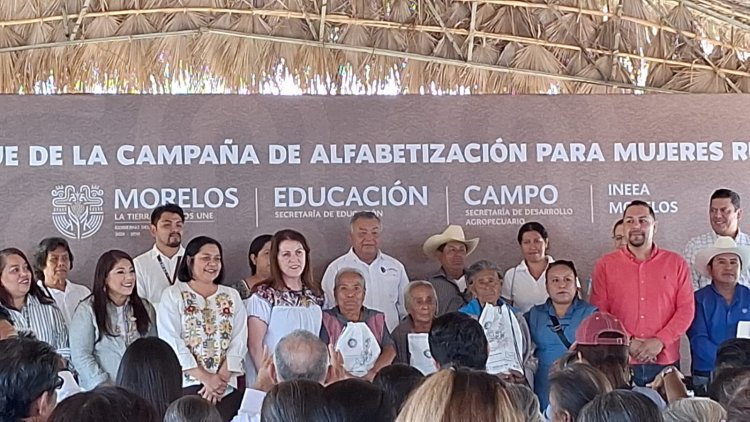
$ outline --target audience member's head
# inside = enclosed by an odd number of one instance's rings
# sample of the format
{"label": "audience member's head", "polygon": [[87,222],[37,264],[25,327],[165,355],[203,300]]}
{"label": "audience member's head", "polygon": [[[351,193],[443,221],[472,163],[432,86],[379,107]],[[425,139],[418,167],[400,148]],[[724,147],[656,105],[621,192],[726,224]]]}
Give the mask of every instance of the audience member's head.
{"label": "audience member's head", "polygon": [[188,395],[176,400],[168,407],[164,418],[164,422],[222,422],[221,416],[216,407],[198,395]]}
{"label": "audience member's head", "polygon": [[261,413],[261,421],[266,422],[313,422],[318,421],[323,422],[327,421],[326,408],[324,394],[324,387],[318,382],[301,379],[278,383],[273,387],[265,397],[263,401]]}
{"label": "audience member's head", "polygon": [[708,396],[713,400],[725,407],[737,391],[746,386],[750,385],[750,367],[740,368],[732,370],[725,370],[721,371],[712,380],[708,387]]}
{"label": "audience member's head", "polygon": [[442,315],[434,320],[428,337],[430,352],[440,368],[447,368],[451,366],[462,367],[479,370],[484,370],[488,356],[488,342],[482,327],[476,320],[463,313],[452,312]]}
{"label": "audience member's head", "polygon": [[629,337],[621,321],[613,315],[602,312],[596,312],[583,320],[576,332],[576,341],[573,347],[584,361],[601,371],[607,378],[613,388],[629,388],[631,379],[629,363]]}
{"label": "audience member's head", "polygon": [[597,396],[612,390],[611,384],[603,373],[589,364],[579,362],[570,364],[565,368],[550,374],[550,389],[549,398],[553,422],[575,422],[582,408]]}
{"label": "audience member's head", "polygon": [[93,390],[72,395],[61,402],[52,413],[48,421],[53,422],[135,422],[161,422],[162,418],[157,412],[153,405],[140,396],[129,390],[118,386],[100,386]]}
{"label": "audience member's head", "polygon": [[408,365],[397,363],[382,368],[376,375],[373,381],[374,384],[380,386],[384,391],[394,410],[394,415],[398,414],[403,404],[411,392],[415,390],[424,380],[424,375],[417,369]]}
{"label": "audience member's head", "polygon": [[713,376],[717,376],[719,372],[725,369],[732,369],[750,367],[750,339],[746,338],[731,338],[722,343],[717,350],[715,365],[713,372]]}
{"label": "audience member's head", "polygon": [[62,386],[64,380],[57,374],[62,366],[62,360],[53,347],[42,341],[20,337],[0,341],[0,421],[19,421],[28,418],[34,418],[39,421],[45,421],[53,410],[57,400],[56,390]]}
{"label": "audience member's head", "polygon": [[390,403],[384,391],[379,387],[361,379],[348,379],[336,382],[326,387],[324,393],[329,422],[392,422],[395,417]]}
{"label": "audience member's head", "polygon": [[407,400],[397,418],[397,422],[452,421],[490,422],[500,421],[509,422],[519,422],[525,420],[520,412],[512,402],[507,387],[498,377],[479,371],[462,368],[458,369],[443,369],[428,377],[412,394]]}
{"label": "audience member's head", "polygon": [[182,396],[182,368],[174,351],[166,342],[156,337],[143,337],[132,343],[126,350],[121,361],[117,377],[116,384],[129,389],[138,394],[152,404],[161,418],[165,414],[166,410],[171,403]]}
{"label": "audience member's head", "polygon": [[8,338],[17,337],[18,333],[14,325],[10,312],[4,307],[0,306],[0,341]]}
{"label": "audience member's head", "polygon": [[539,400],[535,393],[530,388],[523,384],[517,384],[508,384],[507,387],[509,396],[512,402],[518,410],[520,410],[524,421],[529,422],[542,422],[543,418],[540,412],[540,405]]}
{"label": "audience member's head", "polygon": [[706,398],[685,398],[669,404],[669,407],[663,412],[664,422],[721,422],[725,420],[727,416],[727,412],[720,404],[713,400]]}
{"label": "audience member's head", "polygon": [[727,415],[726,422],[745,422],[750,420],[750,386],[746,386],[736,391],[736,392],[726,406]]}
{"label": "audience member's head", "polygon": [[325,381],[329,363],[328,350],[326,344],[321,341],[319,337],[305,330],[295,330],[283,338],[278,342],[273,356],[276,379],[280,382],[301,379],[322,383]]}
{"label": "audience member's head", "polygon": [[650,399],[646,396],[640,393],[628,390],[615,390],[610,392],[600,395],[595,398],[580,411],[577,422],[631,422],[638,421],[659,422],[663,421],[662,415],[657,405]]}

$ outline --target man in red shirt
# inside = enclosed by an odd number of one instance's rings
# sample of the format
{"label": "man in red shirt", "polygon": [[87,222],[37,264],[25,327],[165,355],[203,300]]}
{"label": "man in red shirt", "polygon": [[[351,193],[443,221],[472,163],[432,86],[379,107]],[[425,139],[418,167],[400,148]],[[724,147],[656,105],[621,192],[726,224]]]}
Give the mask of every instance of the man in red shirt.
{"label": "man in red shirt", "polygon": [[632,339],[630,345],[631,365],[634,371],[633,381],[640,386],[650,383],[664,367],[679,364],[679,354],[680,338],[685,334],[691,323],[694,315],[694,301],[690,269],[687,263],[679,254],[658,248],[653,241],[656,225],[655,215],[650,205],[642,201],[633,201],[626,207],[623,218],[627,247],[603,256],[596,264],[593,274],[593,289],[590,302],[604,312],[610,313],[620,318]]}

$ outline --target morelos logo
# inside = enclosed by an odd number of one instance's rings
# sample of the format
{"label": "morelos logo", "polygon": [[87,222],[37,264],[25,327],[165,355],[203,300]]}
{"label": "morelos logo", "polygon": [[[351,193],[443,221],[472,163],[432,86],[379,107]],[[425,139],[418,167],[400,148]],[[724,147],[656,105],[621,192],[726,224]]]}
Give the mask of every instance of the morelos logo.
{"label": "morelos logo", "polygon": [[101,227],[104,221],[103,200],[104,192],[98,185],[82,185],[77,188],[72,185],[59,185],[51,192],[53,209],[52,214],[53,222],[58,231],[67,237],[79,240],[88,238],[95,234]]}

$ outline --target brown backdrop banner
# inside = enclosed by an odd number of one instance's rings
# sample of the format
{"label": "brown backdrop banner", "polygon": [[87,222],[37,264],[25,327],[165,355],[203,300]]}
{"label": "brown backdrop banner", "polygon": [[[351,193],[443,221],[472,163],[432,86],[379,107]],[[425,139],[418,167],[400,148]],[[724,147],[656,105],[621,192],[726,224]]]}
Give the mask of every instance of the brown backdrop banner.
{"label": "brown backdrop banner", "polygon": [[246,249],[253,236],[289,227],[300,230],[310,240],[316,275],[320,275],[329,261],[348,250],[348,219],[357,210],[375,210],[384,222],[382,250],[402,260],[413,280],[434,271],[438,265],[420,252],[423,240],[450,224],[462,224],[468,236],[482,239],[470,262],[485,257],[507,268],[521,261],[516,232],[521,223],[538,220],[548,228],[552,257],[573,259],[587,275],[599,255],[611,249],[610,230],[627,202],[637,198],[651,201],[658,213],[657,244],[680,252],[690,237],[709,231],[708,200],[714,188],[729,187],[743,195],[750,180],[750,96],[649,96],[545,96],[411,97],[120,96],[0,97],[0,154],[3,246],[15,246],[31,252],[34,244],[46,236],[65,236],[70,240],[76,259],[71,279],[90,285],[98,255],[111,247],[126,250],[135,256],[150,248],[152,241],[147,229],[150,210],[166,201],[180,204],[188,213],[185,242],[200,233],[215,237],[224,245],[229,277],[238,278],[248,273]]}

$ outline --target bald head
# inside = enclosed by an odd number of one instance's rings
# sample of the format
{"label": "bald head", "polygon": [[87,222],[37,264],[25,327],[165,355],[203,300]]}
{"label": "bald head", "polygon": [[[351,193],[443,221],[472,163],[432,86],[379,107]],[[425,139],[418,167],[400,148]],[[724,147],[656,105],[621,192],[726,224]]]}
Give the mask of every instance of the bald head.
{"label": "bald head", "polygon": [[304,330],[295,330],[280,340],[275,349],[274,360],[278,382],[302,379],[323,383],[326,378],[329,360],[327,346],[316,335]]}

